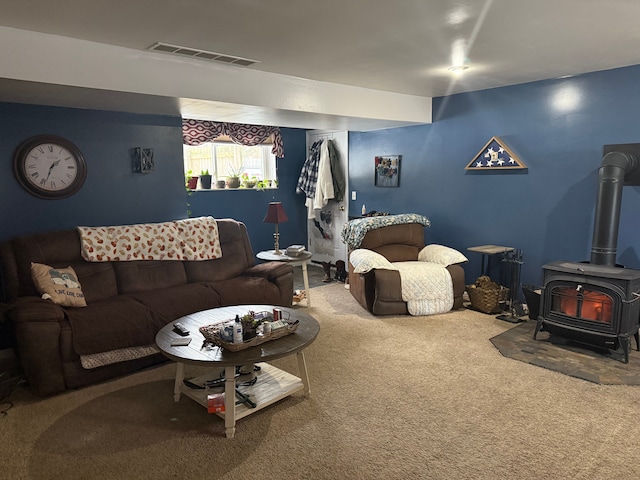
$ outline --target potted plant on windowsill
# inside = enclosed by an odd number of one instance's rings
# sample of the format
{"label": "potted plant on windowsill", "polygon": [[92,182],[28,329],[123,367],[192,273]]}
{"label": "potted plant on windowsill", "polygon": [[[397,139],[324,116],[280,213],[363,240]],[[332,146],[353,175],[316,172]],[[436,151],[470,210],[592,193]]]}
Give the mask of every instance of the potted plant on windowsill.
{"label": "potted plant on windowsill", "polygon": [[258,177],[256,176],[249,177],[249,176],[246,172],[242,174],[242,186],[245,188],[251,189],[255,187],[258,182]]}
{"label": "potted plant on windowsill", "polygon": [[241,184],[241,180],[240,178],[241,172],[243,168],[241,167],[238,168],[230,167],[228,174],[226,183],[229,188],[239,188]]}
{"label": "potted plant on windowsill", "polygon": [[192,174],[192,170],[190,170],[186,172],[185,177],[185,181],[186,187],[190,190],[194,190],[197,188],[198,176],[193,176]]}
{"label": "potted plant on windowsill", "polygon": [[202,188],[205,189],[211,189],[212,175],[209,174],[208,169],[206,170],[201,171],[200,179]]}

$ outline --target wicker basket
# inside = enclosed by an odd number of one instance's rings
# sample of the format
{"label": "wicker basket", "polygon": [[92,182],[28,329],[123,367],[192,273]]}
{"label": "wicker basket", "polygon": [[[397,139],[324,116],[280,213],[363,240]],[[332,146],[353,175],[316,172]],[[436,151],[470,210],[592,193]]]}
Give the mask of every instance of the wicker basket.
{"label": "wicker basket", "polygon": [[268,334],[260,334],[248,340],[241,343],[231,343],[224,340],[219,336],[219,331],[223,324],[216,324],[204,326],[199,328],[200,333],[205,337],[206,341],[230,351],[239,351],[294,333],[298,326],[299,322],[297,319],[294,323],[288,323],[288,326],[275,330]]}
{"label": "wicker basket", "polygon": [[471,286],[467,286],[466,290],[469,296],[470,301],[473,308],[487,314],[497,313],[500,311],[499,304],[500,289],[488,289]]}
{"label": "wicker basket", "polygon": [[473,308],[487,314],[499,313],[502,310],[500,304],[509,298],[509,289],[491,281],[489,277],[485,276],[481,276],[476,280],[475,285],[470,285],[466,286],[466,290]]}

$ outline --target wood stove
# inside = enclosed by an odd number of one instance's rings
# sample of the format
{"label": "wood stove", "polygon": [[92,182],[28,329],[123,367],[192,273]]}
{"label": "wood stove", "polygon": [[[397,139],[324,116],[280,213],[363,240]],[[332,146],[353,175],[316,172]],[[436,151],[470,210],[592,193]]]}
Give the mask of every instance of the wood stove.
{"label": "wood stove", "polygon": [[628,363],[630,344],[630,336],[634,335],[638,346],[638,329],[640,314],[640,271],[616,267],[559,261],[543,266],[543,287],[541,295],[542,308],[539,315],[534,337],[542,330],[591,345],[614,350],[622,349],[624,353],[624,362]]}
{"label": "wood stove", "polygon": [[640,144],[606,145],[599,173],[599,185],[590,262],[581,263],[560,261],[543,266],[543,281],[540,310],[534,335],[534,340],[541,330],[587,344],[614,350],[623,349],[624,361],[628,364],[631,334],[635,337],[637,350],[640,350],[638,331],[640,324],[640,270],[626,269],[616,263],[617,239],[623,185],[640,185]]}

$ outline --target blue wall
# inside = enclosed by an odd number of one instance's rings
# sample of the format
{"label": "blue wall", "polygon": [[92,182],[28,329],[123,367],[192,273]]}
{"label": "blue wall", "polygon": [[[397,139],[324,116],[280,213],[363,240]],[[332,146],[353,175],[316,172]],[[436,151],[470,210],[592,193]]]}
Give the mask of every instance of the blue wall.
{"label": "blue wall", "polygon": [[[523,250],[522,283],[540,284],[541,266],[552,260],[589,260],[598,181],[597,174],[605,144],[640,143],[640,65],[559,80],[543,81],[434,99],[434,124],[365,133],[350,133],[350,189],[358,192],[358,201],[350,201],[350,212],[359,211],[363,202],[368,209],[396,213],[413,212],[427,215],[433,223],[426,233],[427,242],[447,244],[464,252],[470,261],[466,268],[467,284],[480,273],[480,255],[465,250],[469,246],[491,244],[512,246]],[[637,215],[640,204],[640,188],[628,186],[624,188],[618,247],[618,262],[629,268],[640,268],[640,230]],[[523,172],[470,172],[463,170],[492,136],[498,136],[529,168]],[[373,156],[401,154],[400,188],[380,188],[373,185]]]}
{"label": "blue wall", "polygon": [[279,225],[280,245],[283,249],[292,244],[307,245],[306,212],[304,205],[304,196],[295,194],[297,181],[306,156],[306,131],[301,129],[280,128],[285,148],[285,158],[277,158],[278,189],[256,190],[226,190],[196,191],[188,198],[193,216],[211,215],[216,218],[233,218],[244,222],[249,230],[252,247],[255,252],[274,249],[274,225],[262,223],[269,202],[278,201],[282,203],[289,220],[285,223]]}
{"label": "blue wall", "polygon": [[[433,226],[426,231],[427,242],[447,244],[466,253],[471,262],[466,268],[468,283],[480,273],[480,255],[465,251],[468,246],[487,244],[509,245],[524,250],[523,283],[540,283],[542,264],[555,260],[583,261],[589,259],[598,174],[604,144],[640,143],[640,65],[559,80],[544,81],[434,99],[434,124],[362,133],[350,132],[350,190],[357,190],[358,200],[350,202],[351,212],[359,213],[363,202],[369,210],[422,213],[430,218]],[[0,103],[0,200],[2,204],[0,241],[22,234],[87,225],[107,225],[161,221],[186,217],[180,118]],[[295,193],[295,185],[306,155],[305,130],[283,128],[286,156],[278,160],[279,190],[198,192],[188,198],[193,214],[236,218],[247,223],[254,251],[272,248],[273,226],[262,222],[268,201],[282,201],[290,220],[281,226],[281,245],[307,244],[303,198]],[[76,195],[64,200],[44,200],[31,196],[18,185],[12,170],[13,151],[25,138],[42,133],[58,134],[74,142],[85,155],[89,172],[84,186]],[[640,187],[624,187],[617,260],[630,268],[640,268],[640,233],[635,213],[640,206]],[[529,168],[523,172],[468,172],[463,170],[493,135],[501,138]],[[382,188],[373,186],[373,156],[401,154],[400,188]],[[137,146],[154,148],[156,173],[146,175],[131,173],[129,149]]]}
{"label": "blue wall", "polygon": [[[269,201],[282,201],[290,221],[281,225],[281,245],[306,244],[306,225],[303,198],[295,193],[295,187],[305,156],[305,129],[282,129],[286,157],[278,160],[279,189],[263,191],[224,191],[196,192],[187,198],[184,185],[181,117],[130,114],[66,108],[0,103],[0,205],[0,242],[19,235],[71,228],[81,225],[95,226],[155,222],[186,218],[188,201],[194,216],[205,215],[237,219],[246,222],[254,251],[273,248],[273,225],[261,223]],[[20,187],[13,173],[12,160],[15,149],[26,138],[44,133],[57,134],[70,140],[82,151],[87,164],[87,179],[81,190],[69,198],[58,200],[45,200],[33,196]],[[153,147],[156,172],[149,174],[132,174],[130,151],[133,147]]]}
{"label": "blue wall", "polygon": [[[0,240],[6,240],[18,235],[70,228],[80,225],[116,225],[130,223],[153,222],[186,217],[181,137],[181,118],[175,117],[141,115],[63,108],[0,103],[0,203],[2,207],[0,215]],[[60,135],[71,141],[81,150],[87,164],[87,178],[81,190],[69,198],[58,200],[46,200],[35,197],[20,187],[13,174],[12,160],[15,149],[26,138],[44,133]],[[132,174],[129,150],[134,147],[149,147],[154,148],[155,174]]]}

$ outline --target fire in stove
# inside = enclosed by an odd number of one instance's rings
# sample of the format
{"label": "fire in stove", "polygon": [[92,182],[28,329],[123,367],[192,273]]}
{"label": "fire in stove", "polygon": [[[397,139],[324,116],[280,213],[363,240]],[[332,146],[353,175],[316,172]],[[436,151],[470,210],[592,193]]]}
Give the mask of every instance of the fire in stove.
{"label": "fire in stove", "polygon": [[613,319],[613,301],[611,297],[605,294],[596,291],[588,290],[585,291],[583,285],[578,285],[575,289],[571,287],[559,287],[552,296],[554,303],[553,309],[571,317],[577,317],[586,320],[598,322],[607,324],[611,324]]}
{"label": "fire in stove", "polygon": [[534,340],[541,330],[583,343],[613,350],[623,349],[625,363],[629,362],[630,336],[635,336],[637,350],[640,350],[640,339],[638,333],[640,325],[640,270],[626,269],[616,263],[618,230],[623,185],[640,185],[640,143],[605,146],[602,164],[599,170],[599,184],[590,262],[580,263],[559,261],[543,266],[543,283],[540,310],[534,335]]}

